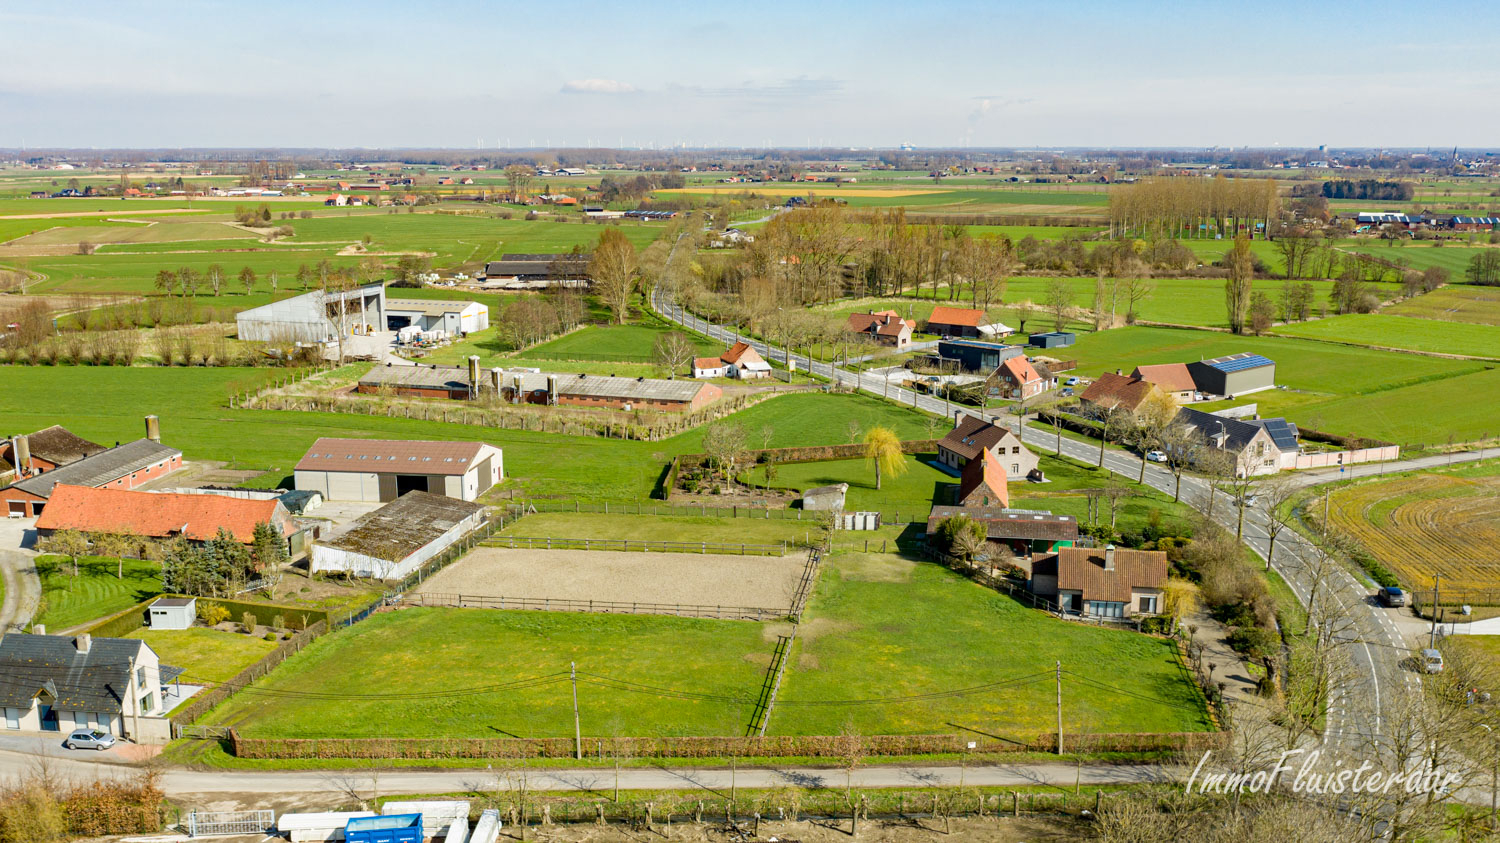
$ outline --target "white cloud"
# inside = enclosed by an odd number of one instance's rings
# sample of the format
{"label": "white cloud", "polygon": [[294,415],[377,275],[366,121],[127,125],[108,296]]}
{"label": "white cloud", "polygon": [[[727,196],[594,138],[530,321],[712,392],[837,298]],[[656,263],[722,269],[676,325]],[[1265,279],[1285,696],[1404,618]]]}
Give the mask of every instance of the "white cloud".
{"label": "white cloud", "polygon": [[624,94],[633,93],[638,90],[632,85],[618,80],[593,78],[566,81],[561,88],[562,93],[606,94]]}

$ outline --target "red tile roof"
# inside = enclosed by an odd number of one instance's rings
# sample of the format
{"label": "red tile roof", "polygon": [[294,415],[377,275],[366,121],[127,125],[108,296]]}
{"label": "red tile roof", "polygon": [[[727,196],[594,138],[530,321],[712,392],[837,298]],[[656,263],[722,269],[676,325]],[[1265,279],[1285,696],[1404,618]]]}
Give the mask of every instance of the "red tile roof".
{"label": "red tile roof", "polygon": [[851,314],[848,318],[848,329],[863,332],[872,332],[879,335],[888,336],[897,336],[901,333],[902,325],[915,331],[916,323],[912,320],[903,320],[895,310],[886,310],[876,312]]}
{"label": "red tile roof", "polygon": [[694,369],[715,369],[722,368],[724,364],[722,358],[712,357],[695,357],[693,363]]}
{"label": "red tile roof", "polygon": [[1139,366],[1132,372],[1132,377],[1154,384],[1163,389],[1170,392],[1193,391],[1197,388],[1185,362],[1153,365]]}
{"label": "red tile roof", "polygon": [[1000,369],[1011,374],[1018,384],[1027,384],[1042,380],[1041,376],[1033,366],[1022,356],[1018,356],[1007,359],[1000,364]]}
{"label": "red tile roof", "polygon": [[725,363],[734,364],[738,364],[747,353],[750,355],[749,362],[761,361],[762,359],[758,353],[749,345],[743,342],[738,342],[720,357]]}
{"label": "red tile roof", "polygon": [[195,540],[211,540],[222,526],[243,543],[252,541],[255,524],[272,522],[286,530],[284,507],[278,514],[279,499],[253,500],[210,494],[164,493],[64,485],[57,485],[36,525],[38,530],[70,529],[96,533],[129,532],[145,537],[165,537],[180,534]]}
{"label": "red tile roof", "polygon": [[1103,373],[1079,396],[1081,402],[1090,403],[1102,408],[1112,408],[1130,412],[1134,411],[1151,395],[1155,388],[1151,383],[1112,373]]}
{"label": "red tile roof", "polygon": [[935,307],[928,320],[929,324],[955,325],[976,328],[983,324],[984,312],[980,310],[953,307],[940,305]]}
{"label": "red tile roof", "polygon": [[1160,589],[1167,580],[1167,558],[1165,552],[1122,549],[1114,550],[1114,570],[1106,570],[1106,549],[1073,547],[1059,549],[1056,554],[1037,559],[1032,568],[1032,576],[1056,574],[1058,590],[1082,592],[1083,599],[1117,602],[1129,602],[1132,588]]}
{"label": "red tile roof", "polygon": [[1005,471],[990,450],[982,450],[979,459],[972,459],[965,465],[962,473],[957,503],[961,506],[1006,507],[1009,503],[1007,476]]}

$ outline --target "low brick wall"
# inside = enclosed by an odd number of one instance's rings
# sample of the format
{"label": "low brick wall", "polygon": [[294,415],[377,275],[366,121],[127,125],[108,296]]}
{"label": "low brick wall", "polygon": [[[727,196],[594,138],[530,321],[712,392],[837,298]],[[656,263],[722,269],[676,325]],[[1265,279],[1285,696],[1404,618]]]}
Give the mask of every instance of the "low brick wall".
{"label": "low brick wall", "polygon": [[[515,739],[505,738],[452,739],[448,738],[348,738],[302,739],[246,738],[230,730],[231,751],[236,757],[259,759],[288,759],[571,758],[576,753],[572,738]],[[764,737],[700,737],[584,738],[584,757],[674,757],[695,758],[750,757],[800,757],[833,758],[846,756],[849,738],[842,736],[772,736]],[[876,756],[1053,751],[1057,743],[1055,733],[1042,733],[1013,740],[981,739],[973,750],[967,748],[974,735],[907,735],[859,737],[865,756]],[[1228,744],[1228,732],[1189,733],[1064,734],[1064,750],[1071,752],[1200,752],[1205,749],[1220,749]]]}

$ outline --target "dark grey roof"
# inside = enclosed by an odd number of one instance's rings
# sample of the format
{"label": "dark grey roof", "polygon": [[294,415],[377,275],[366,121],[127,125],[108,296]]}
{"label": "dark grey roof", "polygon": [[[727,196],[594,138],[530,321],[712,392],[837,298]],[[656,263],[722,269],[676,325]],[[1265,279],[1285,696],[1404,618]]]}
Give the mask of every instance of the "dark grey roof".
{"label": "dark grey roof", "polygon": [[[1222,417],[1189,408],[1181,408],[1175,418],[1176,422],[1192,427],[1209,443],[1228,451],[1240,453],[1261,430],[1261,426],[1242,420]],[[1224,440],[1220,446],[1220,437]]]}
{"label": "dark grey roof", "polygon": [[162,597],[152,602],[151,607],[185,607],[194,605],[196,598],[188,597]]}
{"label": "dark grey roof", "polygon": [[551,278],[557,273],[586,278],[591,254],[512,254],[502,255],[502,260],[486,262],[485,275],[491,277]]}
{"label": "dark grey roof", "polygon": [[60,426],[56,425],[28,435],[27,439],[30,453],[35,457],[39,457],[59,466],[75,462],[88,456],[105,451],[106,447],[82,438]]}
{"label": "dark grey roof", "polygon": [[96,488],[124,476],[174,456],[180,456],[181,452],[148,439],[139,439],[16,483],[14,487],[45,498],[50,496],[54,487],[59,483]]}
{"label": "dark grey roof", "polygon": [[1299,449],[1298,438],[1298,430],[1296,425],[1283,418],[1273,418],[1269,419],[1247,420],[1249,423],[1265,429],[1278,449],[1285,451],[1295,451]]}
{"label": "dark grey roof", "polygon": [[347,532],[317,544],[398,563],[435,541],[462,521],[486,510],[483,505],[419,491],[412,491],[392,502],[359,518]]}
{"label": "dark grey roof", "polygon": [[107,638],[93,639],[87,653],[79,653],[74,637],[12,633],[0,640],[0,706],[29,709],[33,699],[46,687],[55,698],[54,707],[61,710],[118,713],[122,711],[122,700],[129,683],[131,667],[147,645],[141,640]]}

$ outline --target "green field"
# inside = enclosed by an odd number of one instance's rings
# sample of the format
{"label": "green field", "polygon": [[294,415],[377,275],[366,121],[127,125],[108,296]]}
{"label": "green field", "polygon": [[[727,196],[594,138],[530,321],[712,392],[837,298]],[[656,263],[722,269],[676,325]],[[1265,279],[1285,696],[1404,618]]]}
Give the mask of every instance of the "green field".
{"label": "green field", "polygon": [[143,640],[156,652],[162,664],[182,668],[186,671],[181,680],[184,684],[207,684],[227,681],[274,649],[280,641],[266,641],[263,637],[200,627],[195,627],[183,630],[157,630],[142,628],[123,637]]}
{"label": "green field", "polygon": [[1405,444],[1445,442],[1451,432],[1460,442],[1475,438],[1496,427],[1480,408],[1491,405],[1500,395],[1500,380],[1481,363],[1422,356],[1285,337],[1257,337],[1161,328],[1133,327],[1082,336],[1067,352],[1079,361],[1079,374],[1094,375],[1119,368],[1127,372],[1139,365],[1199,360],[1239,352],[1258,352],[1277,362],[1276,382],[1289,389],[1254,393],[1235,403],[1256,403],[1262,416],[1283,415],[1305,427]]}
{"label": "green field", "polygon": [[[227,409],[230,386],[276,375],[273,370],[198,368],[8,367],[0,369],[8,389],[0,390],[0,415],[15,430],[35,430],[58,423],[97,442],[129,441],[142,435],[142,416],[159,413],[165,443],[183,449],[187,458],[217,460],[270,473],[252,482],[281,482],[318,436],[361,436],[378,438],[481,439],[504,449],[510,483],[532,494],[612,500],[648,498],[673,454],[701,452],[702,428],[656,443],[479,427],[380,416]],[[906,440],[926,435],[925,416],[867,396],[797,393],[772,398],[734,415],[756,437],[764,426],[773,428],[772,448],[847,443],[849,420],[865,428],[885,424]]]}
{"label": "green field", "polygon": [[[1110,693],[1068,680],[1064,687],[1064,726],[1069,731],[1189,731],[1209,728],[1198,692],[1177,661],[1170,642],[1133,633],[1064,622],[979,586],[940,566],[886,554],[835,554],[825,567],[794,650],[770,730],[777,733],[838,734],[849,721],[863,734],[964,731],[1013,736],[1056,730],[1054,664],[1117,689]],[[969,688],[1015,679],[1025,681],[1018,686],[946,699],[850,706],[816,706],[816,701],[894,698]]]}
{"label": "green field", "polygon": [[[1461,281],[1472,258],[1483,246],[1458,245],[1451,241],[1433,241],[1445,243],[1439,247],[1425,241],[1386,241],[1406,244],[1389,246],[1368,241],[1359,241],[1355,244],[1343,247],[1345,251],[1362,253],[1385,261],[1404,262],[1409,268],[1419,271],[1432,267],[1442,267],[1450,272],[1450,281]],[[1487,243],[1487,234],[1479,234],[1477,243]]]}
{"label": "green field", "polygon": [[[517,354],[517,358],[532,360],[590,360],[652,363],[652,350],[657,337],[672,331],[668,326],[657,324],[622,324],[618,325],[589,325],[553,340],[529,348]],[[712,343],[689,334],[699,356],[717,356],[726,350],[724,346]]]}
{"label": "green field", "polygon": [[[571,662],[584,674],[597,674],[654,686],[745,699],[742,704],[683,700],[580,683],[581,730],[585,736],[640,735],[742,735],[773,645],[760,624],[662,617],[413,608],[375,616],[344,631],[320,638],[251,689],[210,714],[205,722],[235,725],[247,737],[341,736],[550,737],[573,734],[570,688],[566,678]],[[506,684],[545,675],[563,680],[538,688],[504,690]],[[301,691],[328,695],[323,699],[293,696]],[[435,692],[443,695],[424,699],[418,695]]]}
{"label": "green field", "polygon": [[1382,310],[1384,314],[1448,321],[1500,326],[1500,288],[1455,284],[1450,284],[1436,290],[1404,301]]}
{"label": "green field", "polygon": [[37,557],[36,566],[42,582],[42,604],[32,622],[46,625],[48,631],[55,634],[123,610],[161,593],[161,569],[158,563],[139,560],[124,559],[124,579],[117,579],[117,559],[102,557],[80,557],[77,578],[73,574],[73,565],[63,556],[43,555]]}
{"label": "green field", "polygon": [[1447,322],[1380,313],[1376,314],[1351,314],[1278,327],[1275,333],[1308,338],[1449,354],[1480,356],[1500,359],[1500,326],[1458,322]]}

